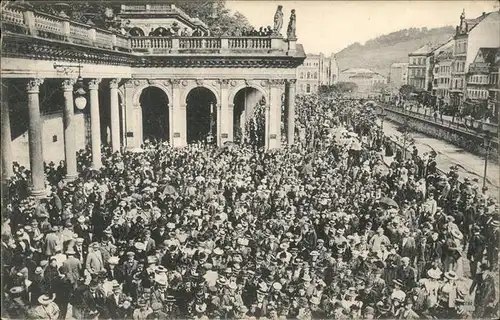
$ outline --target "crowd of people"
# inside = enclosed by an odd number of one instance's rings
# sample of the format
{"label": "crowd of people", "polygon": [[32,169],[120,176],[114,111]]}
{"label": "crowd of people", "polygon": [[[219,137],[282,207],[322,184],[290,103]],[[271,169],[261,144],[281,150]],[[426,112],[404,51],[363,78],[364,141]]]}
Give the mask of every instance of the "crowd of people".
{"label": "crowd of people", "polygon": [[371,117],[372,110],[361,102],[298,96],[297,101],[297,144],[268,152],[247,144],[228,144],[221,148],[200,143],[177,149],[165,143],[145,142],[142,152],[112,153],[104,147],[102,170],[91,169],[89,151],[79,152],[78,159],[80,175],[75,181],[64,181],[64,164],[47,166],[48,197],[41,199],[30,198],[28,190],[29,171],[18,165],[14,166],[15,176],[11,179],[2,228],[2,282],[4,295],[2,313],[4,318],[63,319],[71,317],[78,319],[343,319],[498,318],[498,249],[500,221],[496,204],[474,181],[462,181],[453,167],[446,176],[436,172],[434,155],[418,155],[418,150],[406,159],[399,152],[388,167],[384,162],[387,146],[384,136]]}

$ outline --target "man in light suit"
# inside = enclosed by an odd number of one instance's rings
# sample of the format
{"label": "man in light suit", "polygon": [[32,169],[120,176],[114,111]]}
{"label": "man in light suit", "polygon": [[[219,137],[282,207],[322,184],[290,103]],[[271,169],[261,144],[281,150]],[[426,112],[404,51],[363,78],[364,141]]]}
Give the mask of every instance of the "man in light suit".
{"label": "man in light suit", "polygon": [[62,244],[61,242],[58,234],[59,228],[59,226],[53,226],[50,233],[47,234],[45,240],[44,254],[48,257],[50,257],[56,254],[56,247],[61,246],[62,248]]}
{"label": "man in light suit", "polygon": [[89,273],[93,275],[97,274],[101,271],[104,270],[104,264],[102,254],[100,250],[99,249],[99,245],[97,242],[93,243],[92,242],[91,248],[92,250],[88,253],[86,261],[86,268],[89,272]]}
{"label": "man in light suit", "polygon": [[80,277],[80,272],[82,268],[82,263],[76,258],[75,257],[75,253],[74,249],[71,247],[66,251],[67,258],[63,263],[61,270],[66,276],[66,277],[76,290],[78,280]]}

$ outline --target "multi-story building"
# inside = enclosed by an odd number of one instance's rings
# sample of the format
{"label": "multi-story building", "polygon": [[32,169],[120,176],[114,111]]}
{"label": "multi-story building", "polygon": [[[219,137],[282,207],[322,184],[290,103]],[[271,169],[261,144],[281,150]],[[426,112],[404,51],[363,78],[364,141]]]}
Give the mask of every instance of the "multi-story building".
{"label": "multi-story building", "polygon": [[389,85],[392,89],[397,91],[402,85],[406,85],[408,80],[408,63],[393,63],[390,68],[389,81]]}
{"label": "multi-story building", "polygon": [[422,91],[431,90],[432,86],[432,71],[431,67],[433,63],[433,49],[430,44],[425,44],[420,48],[413,52],[408,54],[409,58],[408,69],[408,84],[414,86],[417,90]]}
{"label": "multi-story building", "polygon": [[474,60],[469,66],[467,77],[467,99],[473,107],[475,114],[491,118],[492,117],[496,119],[495,115],[498,113],[498,96],[499,92],[498,83],[498,76],[500,65],[500,47],[495,48],[480,48]]}
{"label": "multi-story building", "polygon": [[357,86],[357,91],[355,95],[361,98],[372,96],[376,96],[380,95],[380,90],[376,87],[380,84],[387,84],[387,78],[380,74],[371,70],[363,68],[350,68],[342,71],[339,75],[339,82],[354,82]]}
{"label": "multi-story building", "polygon": [[500,38],[498,32],[498,27],[500,23],[500,11],[494,11],[489,13],[484,13],[480,16],[474,19],[466,19],[463,11],[460,17],[460,23],[456,28],[455,36],[454,37],[455,41],[452,70],[452,85],[450,90],[451,96],[451,105],[458,107],[462,107],[463,103],[467,98],[466,81],[466,76],[469,66],[474,60],[480,47],[491,48],[500,47]]}
{"label": "multi-story building", "polygon": [[440,106],[450,103],[450,95],[449,91],[451,84],[451,72],[453,57],[454,41],[455,40],[451,39],[442,45],[438,47],[434,51],[434,64],[432,76],[432,96],[436,98],[436,103]]}
{"label": "multi-story building", "polygon": [[329,57],[325,57],[323,53],[318,54],[308,54],[306,59],[302,65],[297,68],[297,92],[299,93],[306,94],[317,93],[320,86],[323,85],[333,85],[338,79],[338,65],[335,57],[333,54]]}

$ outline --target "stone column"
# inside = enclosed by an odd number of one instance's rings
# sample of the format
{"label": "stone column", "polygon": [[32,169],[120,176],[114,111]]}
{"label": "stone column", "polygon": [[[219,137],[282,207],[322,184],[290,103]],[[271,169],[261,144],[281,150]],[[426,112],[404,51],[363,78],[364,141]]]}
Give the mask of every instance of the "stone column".
{"label": "stone column", "polygon": [[2,166],[2,181],[4,182],[10,178],[13,174],[12,163],[11,134],[10,121],[10,115],[8,101],[8,84],[6,81],[2,81],[1,88],[1,93],[2,97],[1,102],[1,144]]}
{"label": "stone column", "polygon": [[29,127],[28,131],[29,141],[29,149],[30,165],[32,185],[31,194],[35,197],[40,197],[46,194],[44,174],[43,149],[42,142],[42,131],[41,118],[39,106],[39,86],[43,83],[43,79],[31,79],[27,85],[28,100],[29,120]]}
{"label": "stone column", "polygon": [[89,81],[90,99],[91,126],[91,135],[92,157],[92,167],[95,169],[100,169],[102,165],[101,154],[101,145],[100,122],[99,104],[98,93],[100,79],[93,79]]}
{"label": "stone column", "polygon": [[119,109],[118,88],[118,84],[121,79],[112,79],[110,82],[110,109],[111,131],[111,141],[112,149],[113,153],[117,151],[120,152],[120,128]]}
{"label": "stone column", "polygon": [[287,139],[288,145],[294,145],[295,121],[295,105],[296,83],[296,79],[292,79],[287,81],[286,86],[286,90],[287,98],[286,96],[287,106]]}
{"label": "stone column", "polygon": [[185,101],[181,101],[181,81],[178,79],[171,79],[170,81],[172,88],[172,116],[170,120],[172,124],[173,129],[172,144],[173,147],[182,147],[187,144],[186,115],[186,106]]}
{"label": "stone column", "polygon": [[66,167],[67,168],[65,180],[72,180],[76,179],[78,175],[77,170],[76,147],[76,140],[75,131],[74,116],[73,87],[75,82],[73,79],[69,79],[62,82],[62,87],[65,100],[63,122],[64,120],[64,147]]}
{"label": "stone column", "polygon": [[230,132],[232,128],[232,121],[233,123],[232,112],[230,115],[229,98],[229,79],[223,79],[219,81],[220,85],[220,108],[218,109],[217,120],[219,124],[218,129],[219,127],[217,141],[219,146],[223,145],[226,141],[230,141]]}
{"label": "stone column", "polygon": [[280,79],[275,80],[271,80],[270,83],[269,123],[269,139],[268,148],[270,149],[279,148],[281,144],[281,102],[282,86],[284,85],[284,81]]}

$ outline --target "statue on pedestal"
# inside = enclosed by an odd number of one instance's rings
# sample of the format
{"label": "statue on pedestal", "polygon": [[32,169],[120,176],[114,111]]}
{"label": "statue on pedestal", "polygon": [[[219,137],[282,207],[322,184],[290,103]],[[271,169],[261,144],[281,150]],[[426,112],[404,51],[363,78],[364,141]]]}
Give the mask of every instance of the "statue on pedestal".
{"label": "statue on pedestal", "polygon": [[291,12],[290,18],[287,30],[287,38],[290,39],[295,39],[296,37],[296,18],[295,9],[292,9]]}
{"label": "statue on pedestal", "polygon": [[280,31],[282,27],[283,23],[283,17],[282,6],[280,5],[278,5],[276,12],[274,16],[274,21],[273,34],[278,35],[280,35]]}

